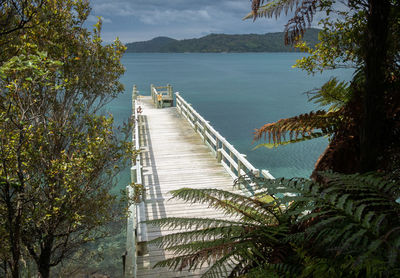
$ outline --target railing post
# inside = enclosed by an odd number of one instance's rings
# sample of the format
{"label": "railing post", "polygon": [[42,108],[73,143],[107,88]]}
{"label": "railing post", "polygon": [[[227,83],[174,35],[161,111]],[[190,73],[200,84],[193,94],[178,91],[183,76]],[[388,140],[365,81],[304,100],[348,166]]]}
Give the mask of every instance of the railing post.
{"label": "railing post", "polygon": [[169,95],[171,99],[171,107],[173,107],[174,100],[173,97],[173,88],[170,84],[169,87]]}
{"label": "railing post", "polygon": [[198,119],[197,119],[193,122],[194,126],[194,129],[197,134],[198,131],[198,126],[197,122],[198,124]]}
{"label": "railing post", "polygon": [[133,86],[132,99],[133,105],[134,107],[134,102],[137,98],[138,94],[137,86],[135,85]]}
{"label": "railing post", "polygon": [[222,149],[220,148],[218,149],[217,150],[217,162],[220,163],[221,163],[222,159]]}
{"label": "railing post", "polygon": [[[182,116],[182,103],[180,99],[179,98],[179,93],[180,92],[177,92],[175,93],[176,97],[176,107],[179,108],[179,111]],[[179,100],[179,101],[178,103],[178,98]]]}
{"label": "railing post", "polygon": [[[234,167],[232,163],[230,163],[230,168],[233,173],[234,173],[235,168]],[[230,151],[230,156],[233,160],[234,158],[234,153],[233,155],[232,151]]]}
{"label": "railing post", "polygon": [[206,132],[205,128],[206,128],[204,121],[202,124],[202,128],[203,142],[206,142]]}
{"label": "railing post", "polygon": [[137,168],[136,161],[135,161],[131,168],[131,180],[132,184],[136,183],[137,179]]}
{"label": "railing post", "polygon": [[154,87],[152,83],[150,86],[151,95],[153,103],[154,105],[155,101],[154,90],[153,89]]}
{"label": "railing post", "polygon": [[238,163],[237,176],[240,177],[241,175],[242,163],[238,158],[238,162],[237,165]]}

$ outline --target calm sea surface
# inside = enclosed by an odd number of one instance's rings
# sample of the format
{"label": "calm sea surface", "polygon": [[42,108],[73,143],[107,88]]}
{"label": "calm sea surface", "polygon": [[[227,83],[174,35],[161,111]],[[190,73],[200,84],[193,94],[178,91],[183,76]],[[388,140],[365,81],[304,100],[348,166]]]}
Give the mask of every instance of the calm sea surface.
{"label": "calm sea surface", "polygon": [[[351,80],[352,70],[337,70],[311,76],[300,70],[292,68],[295,61],[304,55],[300,53],[253,53],[219,54],[133,54],[129,53],[124,56],[122,61],[127,70],[121,80],[125,87],[125,92],[108,105],[108,109],[114,116],[117,124],[128,120],[131,114],[131,98],[132,86],[136,83],[141,95],[150,95],[150,84],[161,85],[171,84],[182,96],[232,144],[242,153],[247,155],[249,161],[258,169],[267,169],[276,177],[292,177],[297,176],[306,177],[310,175],[316,161],[327,145],[328,139],[324,138],[280,147],[273,149],[260,148],[253,150],[256,144],[252,144],[254,129],[274,121],[318,109],[318,107],[307,101],[307,97],[304,93],[320,86],[331,77],[335,76],[342,80]],[[121,232],[116,234],[111,238],[97,245],[98,250],[104,250],[104,259],[99,265],[92,263],[93,268],[101,269],[112,277],[122,277],[121,255],[125,249],[125,228],[121,226]],[[126,169],[119,176],[119,190],[124,188],[130,181],[130,170]]]}
{"label": "calm sea surface", "polygon": [[[262,169],[267,169],[276,177],[309,176],[316,161],[329,142],[326,138],[288,145],[273,149],[262,148],[252,150],[257,144],[253,143],[252,137],[254,129],[260,127],[264,124],[318,109],[319,107],[307,101],[307,97],[304,93],[320,86],[331,77],[336,76],[340,79],[351,80],[352,70],[335,70],[312,76],[303,71],[291,67],[304,54],[300,53],[269,53],[189,54],[166,54],[152,53],[147,54],[127,53],[122,59],[127,71],[121,80],[125,86],[125,93],[112,102],[109,107],[118,122],[128,119],[131,112],[130,101],[133,84],[136,84],[141,95],[150,95],[150,84],[161,85],[170,84],[207,120],[242,153],[247,155],[249,161],[256,167]],[[129,182],[126,171],[121,177],[121,183]]]}

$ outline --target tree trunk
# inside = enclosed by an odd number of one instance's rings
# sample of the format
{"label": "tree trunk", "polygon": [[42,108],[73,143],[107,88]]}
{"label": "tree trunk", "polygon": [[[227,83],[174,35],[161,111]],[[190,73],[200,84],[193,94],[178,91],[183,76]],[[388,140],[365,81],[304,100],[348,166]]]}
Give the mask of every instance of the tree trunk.
{"label": "tree trunk", "polygon": [[19,265],[21,253],[21,226],[22,204],[20,198],[21,193],[18,193],[16,209],[15,212],[11,198],[7,198],[6,202],[7,208],[8,217],[7,222],[10,244],[11,252],[12,256],[10,266],[11,273],[13,278],[19,278]]}
{"label": "tree trunk", "polygon": [[7,262],[4,258],[3,262],[4,274],[4,278],[7,278],[8,269]]}
{"label": "tree trunk", "polygon": [[390,0],[369,0],[369,12],[367,16],[367,26],[365,44],[365,71],[366,79],[364,96],[363,101],[363,119],[360,129],[360,156],[361,172],[365,172],[377,170],[379,159],[383,152],[385,135],[387,127],[385,122],[386,114],[385,116],[384,94],[386,89],[386,70],[387,52],[388,28],[390,8]]}
{"label": "tree trunk", "polygon": [[50,236],[45,238],[44,245],[42,249],[41,247],[41,251],[38,262],[37,261],[38,266],[39,276],[42,278],[49,278],[50,276],[50,268],[51,252],[53,244],[53,238]]}

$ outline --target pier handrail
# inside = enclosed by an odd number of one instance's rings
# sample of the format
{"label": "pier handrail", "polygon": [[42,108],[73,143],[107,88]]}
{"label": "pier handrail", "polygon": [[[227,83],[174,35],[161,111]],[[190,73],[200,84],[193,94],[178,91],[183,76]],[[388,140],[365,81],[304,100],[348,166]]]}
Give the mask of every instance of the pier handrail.
{"label": "pier handrail", "polygon": [[189,123],[201,137],[206,145],[209,147],[214,154],[218,162],[220,162],[227,171],[234,179],[240,176],[245,175],[250,172],[256,176],[260,176],[260,174],[267,178],[271,179],[275,178],[266,170],[262,170],[261,172],[250,163],[246,158],[246,156],[237,151],[223,136],[210,125],[209,121],[207,121],[188,103],[180,96],[179,92],[176,92],[176,106],[179,112],[186,118]]}
{"label": "pier handrail", "polygon": [[[142,185],[142,168],[140,155],[138,155],[132,159],[131,174],[131,185],[127,185],[127,192],[130,202],[128,209],[129,214],[127,224],[127,239],[125,259],[124,274],[125,277],[136,277],[137,271],[137,243],[140,241],[147,241],[147,233],[145,225],[140,223],[145,221],[145,211],[143,198],[135,196],[138,193],[133,186]],[[132,95],[132,119],[134,122],[132,132],[132,142],[135,150],[140,150],[140,117],[141,109],[140,104],[137,98],[138,94],[136,86],[134,85]]]}

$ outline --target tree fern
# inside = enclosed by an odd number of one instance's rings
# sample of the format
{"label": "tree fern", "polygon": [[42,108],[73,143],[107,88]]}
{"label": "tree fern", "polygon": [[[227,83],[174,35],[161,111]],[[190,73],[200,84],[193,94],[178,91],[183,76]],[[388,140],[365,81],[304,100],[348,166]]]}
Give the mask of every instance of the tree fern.
{"label": "tree fern", "polygon": [[300,40],[304,34],[305,30],[309,28],[315,14],[319,5],[320,0],[276,0],[272,1],[256,0],[252,0],[252,12],[246,15],[244,18],[245,19],[253,18],[254,21],[257,17],[266,17],[270,18],[275,16],[276,18],[280,16],[283,10],[286,15],[295,8],[294,16],[289,20],[285,27],[285,40],[286,44],[291,44]]}
{"label": "tree fern", "polygon": [[[266,147],[284,145],[293,142],[297,142],[333,134],[340,123],[340,114],[336,111],[328,112],[321,110],[289,118],[280,120],[274,123],[265,124],[265,125],[255,131],[254,140],[258,141],[263,138],[268,140],[269,144],[264,144]],[[288,141],[285,137],[289,137]]]}
{"label": "tree fern", "polygon": [[[351,255],[354,259],[354,267],[366,270],[368,264],[378,261],[385,262],[388,271],[397,273],[400,260],[399,252],[400,242],[400,204],[395,201],[399,196],[399,184],[391,180],[387,180],[373,174],[361,175],[357,174],[351,175],[328,173],[323,173],[326,182],[323,186],[313,182],[306,182],[302,185],[302,179],[282,180],[272,182],[261,178],[256,181],[258,188],[268,188],[268,194],[275,194],[286,190],[295,193],[289,197],[294,203],[299,201],[304,203],[308,198],[307,207],[300,206],[293,212],[299,215],[296,225],[305,229],[290,235],[285,239],[295,244],[307,247],[315,255],[332,256],[338,259]],[[305,209],[313,213],[304,214]]]}
{"label": "tree fern", "polygon": [[336,78],[332,78],[321,87],[321,88],[308,92],[307,93],[309,97],[309,101],[312,101],[317,104],[321,106],[329,106],[329,111],[336,111],[341,108],[350,100],[351,96],[350,89],[347,82],[343,81],[339,82]]}
{"label": "tree fern", "polygon": [[242,19],[246,19],[253,18],[254,20],[258,17],[266,17],[270,18],[274,17],[278,18],[281,14],[283,10],[286,16],[289,10],[293,10],[293,7],[297,7],[300,1],[298,0],[278,0],[270,1],[264,5],[262,5],[263,3],[268,1],[260,0],[253,0],[252,5],[252,12],[251,12]]}
{"label": "tree fern", "polygon": [[285,26],[285,44],[292,44],[299,41],[304,35],[306,29],[310,27],[314,16],[317,11],[318,4],[322,0],[303,0],[301,4],[297,8],[294,15],[288,22]]}
{"label": "tree fern", "polygon": [[[400,204],[396,202],[399,195],[399,184],[373,174],[361,175],[347,175],[331,173],[321,173],[326,182],[322,185],[304,178],[282,179],[271,180],[254,176],[250,174],[239,178],[237,184],[247,185],[250,181],[254,187],[255,195],[251,197],[215,189],[183,189],[172,192],[174,198],[179,198],[189,202],[201,202],[222,211],[238,220],[226,220],[199,218],[170,218],[148,221],[149,223],[170,228],[176,228],[182,231],[157,238],[151,242],[173,252],[175,257],[159,262],[156,267],[167,267],[179,270],[186,269],[192,270],[206,264],[210,267],[204,272],[203,277],[259,277],[268,272],[271,277],[318,277],[323,273],[329,273],[330,277],[394,277],[400,273],[399,267],[400,263],[399,249],[400,245]],[[277,199],[278,193],[283,197]]]}
{"label": "tree fern", "polygon": [[289,227],[286,223],[287,219],[282,217],[282,209],[277,204],[269,203],[272,198],[252,198],[233,193],[215,189],[184,189],[172,191],[173,198],[179,198],[189,202],[194,201],[207,204],[240,220],[236,221],[196,218],[167,218],[158,220],[148,221],[149,224],[157,225],[186,231],[160,237],[150,242],[173,252],[176,256],[158,263],[155,267],[167,267],[179,270],[187,268],[192,269],[200,267],[204,264],[211,264],[210,268],[204,273],[203,277],[227,277],[231,275],[241,274],[243,269],[252,268],[258,265],[262,265],[270,259],[281,260],[291,248],[287,243],[282,240],[289,231]]}

